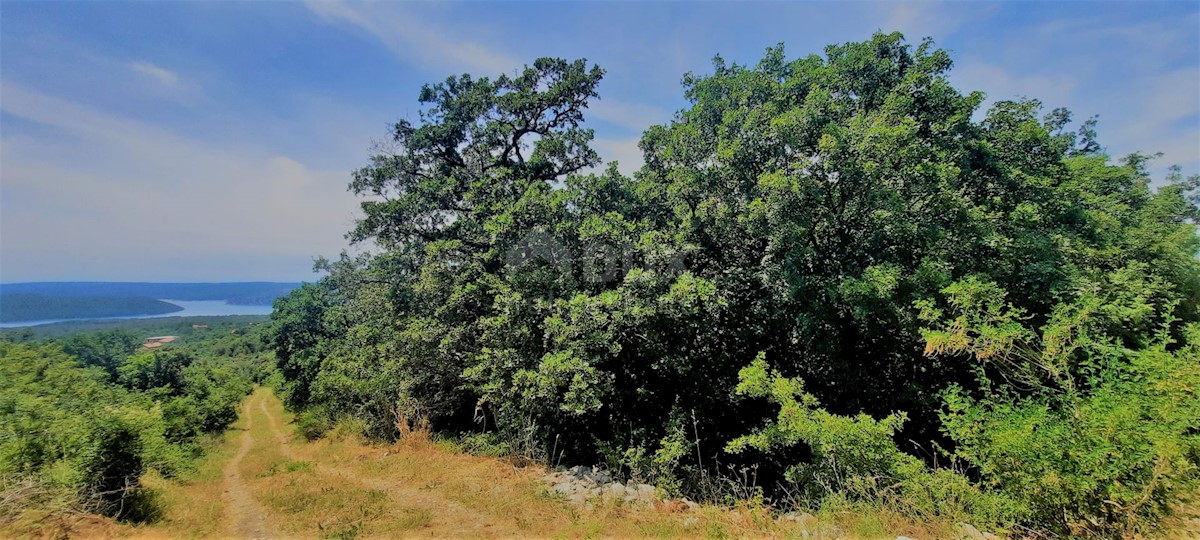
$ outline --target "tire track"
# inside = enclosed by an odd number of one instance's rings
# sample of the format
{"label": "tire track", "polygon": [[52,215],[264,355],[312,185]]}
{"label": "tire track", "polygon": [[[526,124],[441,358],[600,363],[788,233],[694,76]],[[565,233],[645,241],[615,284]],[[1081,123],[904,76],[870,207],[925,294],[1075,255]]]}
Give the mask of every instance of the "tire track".
{"label": "tire track", "polygon": [[242,410],[246,423],[238,450],[224,468],[225,506],[227,519],[232,535],[241,538],[269,538],[264,511],[253,499],[239,471],[239,465],[253,447],[254,441],[252,434],[253,420],[248,399]]}
{"label": "tire track", "polygon": [[[408,506],[414,506],[433,511],[433,521],[459,526],[468,525],[479,531],[493,531],[497,524],[489,522],[480,512],[474,511],[460,503],[419,489],[404,486],[396,482],[363,476],[350,469],[316,462],[311,462],[318,473],[346,480],[373,490],[384,492],[395,501]],[[270,431],[280,445],[280,454],[291,460],[298,460],[290,441],[290,437],[285,436],[265,403],[271,398],[264,397],[259,403],[261,410],[267,419]]]}

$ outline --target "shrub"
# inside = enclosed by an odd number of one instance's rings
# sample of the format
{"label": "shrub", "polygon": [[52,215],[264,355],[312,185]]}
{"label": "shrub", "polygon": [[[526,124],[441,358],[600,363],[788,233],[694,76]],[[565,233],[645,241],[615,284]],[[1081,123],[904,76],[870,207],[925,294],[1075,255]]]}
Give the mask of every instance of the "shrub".
{"label": "shrub", "polygon": [[918,459],[899,450],[892,437],[902,426],[906,416],[897,413],[878,421],[867,415],[844,416],[832,414],[820,407],[816,398],[804,390],[801,379],[783,377],[768,365],[762,353],[740,373],[737,393],[744,396],[767,399],[780,408],[776,420],[756,432],[734,439],[725,449],[734,454],[753,448],[765,453],[784,451],[800,446],[810,457],[789,467],[784,479],[797,486],[802,502],[819,505],[827,498],[845,498],[852,502],[882,504],[915,518],[969,519],[980,523],[1003,524],[1015,518],[1016,506],[1006,498],[986,493],[970,483],[965,477],[947,470],[930,470]]}
{"label": "shrub", "polygon": [[321,408],[314,407],[302,411],[296,415],[294,423],[300,436],[306,440],[310,441],[318,439],[322,437],[331,430],[334,424],[327,411]]}

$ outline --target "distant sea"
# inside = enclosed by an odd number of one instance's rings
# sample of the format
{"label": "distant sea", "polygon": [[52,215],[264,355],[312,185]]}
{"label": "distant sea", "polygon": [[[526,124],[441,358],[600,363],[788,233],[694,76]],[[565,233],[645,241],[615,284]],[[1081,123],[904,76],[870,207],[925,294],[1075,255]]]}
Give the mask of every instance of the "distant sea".
{"label": "distant sea", "polygon": [[269,315],[273,308],[269,305],[242,305],[230,304],[223,300],[207,301],[189,301],[162,299],[161,301],[180,306],[183,310],[169,313],[152,315],[112,317],[60,319],[0,323],[0,328],[16,328],[70,321],[87,321],[160,318],[171,317],[245,315]]}

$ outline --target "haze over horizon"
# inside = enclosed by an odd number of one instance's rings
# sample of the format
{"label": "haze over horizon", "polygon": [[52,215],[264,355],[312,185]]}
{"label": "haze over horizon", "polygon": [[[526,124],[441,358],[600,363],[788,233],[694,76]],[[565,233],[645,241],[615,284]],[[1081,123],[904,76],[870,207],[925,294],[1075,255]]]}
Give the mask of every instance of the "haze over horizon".
{"label": "haze over horizon", "polygon": [[420,86],[462,72],[484,77],[510,72],[540,56],[584,57],[608,71],[587,121],[596,131],[595,148],[605,160],[617,160],[628,174],[642,163],[637,138],[651,124],[667,122],[686,103],[679,81],[685,72],[709,73],[714,54],[737,63],[755,63],[765,49],[783,41],[790,56],[820,53],[825,44],[866,39],[876,30],[904,32],[914,46],[926,35],[955,55],[951,78],[960,89],[987,91],[989,102],[1025,95],[1074,112],[1076,123],[1098,114],[1100,139],[1114,157],[1136,151],[1164,153],[1152,166],[1160,180],[1167,165],[1180,164],[1185,174],[1200,173],[1200,8],[1194,3],[852,3],[848,4],[618,3],[378,4],[320,3],[3,3],[0,33],[0,283],[60,281],[204,282],[313,280],[312,259],[338,254],[357,213],[357,200],[345,190],[352,170],[365,164],[370,147],[398,118],[417,119]]}

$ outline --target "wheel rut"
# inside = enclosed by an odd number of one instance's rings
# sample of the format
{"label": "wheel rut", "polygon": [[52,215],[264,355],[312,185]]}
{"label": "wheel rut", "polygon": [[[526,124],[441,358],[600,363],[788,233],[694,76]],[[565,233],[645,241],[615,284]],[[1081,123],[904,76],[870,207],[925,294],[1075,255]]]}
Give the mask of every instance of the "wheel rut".
{"label": "wheel rut", "polygon": [[[409,507],[423,508],[433,511],[433,521],[451,523],[461,526],[467,526],[479,531],[489,531],[495,526],[483,516],[458,502],[414,487],[408,487],[396,482],[362,475],[348,468],[315,461],[311,461],[314,470],[320,474],[336,477],[344,481],[349,481],[369,489],[384,492],[394,501]],[[300,460],[291,443],[291,437],[285,435],[267,405],[267,397],[259,401],[259,408],[266,418],[272,436],[279,443],[279,454],[290,460]]]}
{"label": "wheel rut", "polygon": [[226,519],[232,535],[241,538],[268,538],[272,536],[268,529],[264,510],[255,502],[239,471],[241,462],[254,446],[253,430],[253,417],[250,413],[249,400],[241,410],[246,422],[238,450],[223,469]]}

